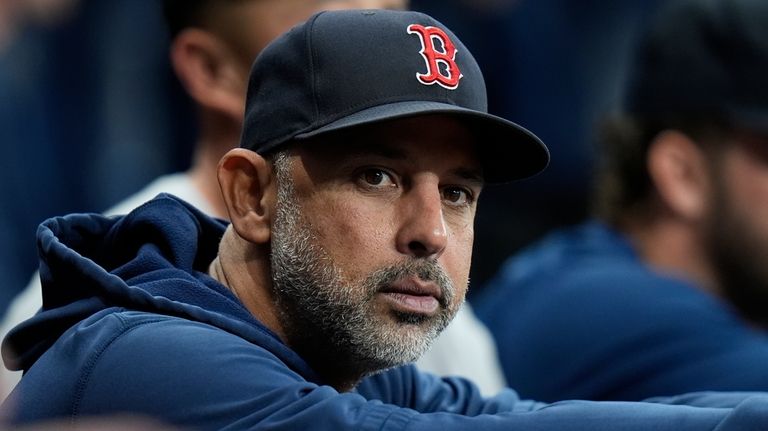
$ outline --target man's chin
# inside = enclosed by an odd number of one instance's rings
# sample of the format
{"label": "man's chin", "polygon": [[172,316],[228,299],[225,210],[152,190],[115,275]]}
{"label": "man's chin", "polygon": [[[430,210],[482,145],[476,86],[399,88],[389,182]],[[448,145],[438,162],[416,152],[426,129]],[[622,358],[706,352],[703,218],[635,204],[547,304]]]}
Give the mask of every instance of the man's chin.
{"label": "man's chin", "polygon": [[415,328],[410,328],[413,330],[418,330],[425,333],[429,332],[429,327],[436,324],[434,316],[417,313],[413,313],[397,311],[391,312],[393,323],[400,326],[419,327],[419,329]]}
{"label": "man's chin", "polygon": [[387,317],[387,322],[383,322],[382,326],[387,333],[382,335],[382,344],[398,344],[402,352],[409,351],[414,353],[404,362],[411,362],[417,359],[425,352],[443,329],[445,325],[441,322],[440,315],[432,316],[426,316],[422,314],[414,313],[392,312]]}

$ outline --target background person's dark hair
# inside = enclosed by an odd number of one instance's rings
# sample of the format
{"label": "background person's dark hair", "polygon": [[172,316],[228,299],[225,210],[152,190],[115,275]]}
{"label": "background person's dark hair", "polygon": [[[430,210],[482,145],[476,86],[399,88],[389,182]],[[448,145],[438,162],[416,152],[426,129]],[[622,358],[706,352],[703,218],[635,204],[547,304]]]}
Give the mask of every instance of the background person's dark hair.
{"label": "background person's dark hair", "polygon": [[175,38],[179,32],[186,28],[194,27],[207,28],[207,16],[217,7],[238,3],[245,0],[163,0],[163,11],[169,32],[171,38]]}
{"label": "background person's dark hair", "polygon": [[591,205],[592,213],[612,226],[621,226],[628,217],[644,217],[654,214],[654,188],[649,175],[647,164],[648,150],[654,139],[664,130],[676,130],[686,135],[704,150],[711,163],[715,161],[723,142],[734,129],[722,116],[705,114],[697,115],[669,114],[670,115],[648,116],[617,115],[604,120],[600,127],[597,145],[597,165]]}

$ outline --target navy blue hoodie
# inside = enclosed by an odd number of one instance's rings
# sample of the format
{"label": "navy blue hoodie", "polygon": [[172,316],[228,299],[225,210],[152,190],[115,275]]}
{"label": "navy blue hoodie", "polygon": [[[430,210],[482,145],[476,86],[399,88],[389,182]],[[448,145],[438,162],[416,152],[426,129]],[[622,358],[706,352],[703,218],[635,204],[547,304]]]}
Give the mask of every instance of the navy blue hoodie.
{"label": "navy blue hoodie", "polygon": [[[602,403],[570,401],[547,405],[520,400],[511,389],[485,400],[471,383],[457,378],[442,379],[418,372],[413,366],[397,367],[364,380],[355,391],[341,394],[328,385],[302,359],[248,312],[231,292],[206,274],[226,225],[167,195],[162,195],[124,217],[111,218],[90,214],[78,214],[47,220],[38,230],[44,305],[42,311],[13,330],[2,344],[5,358],[11,359],[11,348],[16,354],[12,365],[27,372],[4,406],[16,424],[65,417],[75,422],[86,416],[131,413],[149,416],[191,429],[350,430],[649,430],[768,430],[768,396],[759,394],[697,394],[646,403]],[[666,405],[676,402],[700,407]]]}

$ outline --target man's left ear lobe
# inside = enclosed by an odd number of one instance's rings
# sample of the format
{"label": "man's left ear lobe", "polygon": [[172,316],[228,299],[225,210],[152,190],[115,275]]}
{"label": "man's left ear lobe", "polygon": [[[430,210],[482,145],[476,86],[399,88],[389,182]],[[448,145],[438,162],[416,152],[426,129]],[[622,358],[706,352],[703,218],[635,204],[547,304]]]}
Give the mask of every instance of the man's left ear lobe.
{"label": "man's left ear lobe", "polygon": [[274,213],[276,194],[272,165],[255,152],[241,148],[236,148],[229,151],[221,160],[218,167],[218,177],[220,186],[233,228],[241,237],[253,243],[260,244],[266,243],[270,240],[271,232],[271,220]]}
{"label": "man's left ear lobe", "polygon": [[647,158],[649,174],[663,202],[677,215],[689,220],[696,220],[704,215],[710,187],[708,166],[705,155],[702,149],[686,135],[677,131],[664,131],[657,136],[651,144]]}

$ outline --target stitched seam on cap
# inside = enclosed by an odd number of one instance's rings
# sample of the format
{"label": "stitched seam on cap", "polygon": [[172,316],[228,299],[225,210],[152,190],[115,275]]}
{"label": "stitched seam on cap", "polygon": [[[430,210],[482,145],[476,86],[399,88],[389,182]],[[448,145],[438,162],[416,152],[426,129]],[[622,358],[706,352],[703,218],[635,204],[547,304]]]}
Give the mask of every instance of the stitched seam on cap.
{"label": "stitched seam on cap", "polygon": [[317,20],[324,12],[317,14],[307,26],[307,34],[306,39],[307,49],[311,55],[308,56],[310,63],[308,66],[309,73],[311,74],[311,90],[311,98],[313,106],[313,118],[311,123],[314,124],[318,119],[320,111],[317,94],[318,82],[317,74],[315,72],[315,66],[318,62],[316,56],[317,54],[313,48],[313,43],[312,36],[314,29],[315,23]]}

